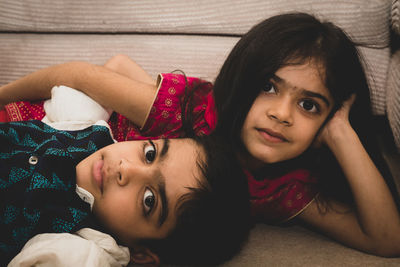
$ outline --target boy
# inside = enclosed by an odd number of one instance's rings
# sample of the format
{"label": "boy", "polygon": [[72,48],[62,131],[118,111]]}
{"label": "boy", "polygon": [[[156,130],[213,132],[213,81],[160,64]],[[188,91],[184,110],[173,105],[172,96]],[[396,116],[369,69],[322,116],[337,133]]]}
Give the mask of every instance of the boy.
{"label": "boy", "polygon": [[[0,245],[2,263],[7,263],[33,235],[49,232],[60,233],[64,232],[71,233],[88,228],[108,232],[121,244],[131,248],[131,261],[143,264],[159,264],[161,260],[178,263],[217,263],[233,255],[239,247],[248,230],[247,185],[240,168],[221,141],[212,136],[192,139],[134,141],[114,143],[107,127],[96,125],[77,131],[59,131],[39,121],[28,121],[0,125],[1,216],[1,228],[4,229]],[[127,264],[126,256],[120,263]]]}

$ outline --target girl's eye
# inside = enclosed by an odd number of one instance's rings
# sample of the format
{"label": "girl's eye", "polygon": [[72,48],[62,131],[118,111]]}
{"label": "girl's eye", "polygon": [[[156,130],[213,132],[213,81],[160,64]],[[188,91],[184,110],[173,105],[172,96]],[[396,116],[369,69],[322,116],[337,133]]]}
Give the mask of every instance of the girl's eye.
{"label": "girl's eye", "polygon": [[270,94],[275,93],[276,93],[276,90],[274,86],[271,82],[268,82],[264,88],[263,87],[263,91],[267,93],[272,93]]}
{"label": "girl's eye", "polygon": [[144,151],[145,159],[147,163],[151,163],[155,160],[156,154],[156,148],[154,144],[150,139],[149,141],[150,145],[145,146]]}
{"label": "girl's eye", "polygon": [[144,194],[143,201],[143,205],[145,212],[145,214],[149,214],[152,210],[154,206],[155,202],[155,197],[153,193],[150,189],[146,189]]}
{"label": "girl's eye", "polygon": [[314,101],[308,100],[304,100],[299,103],[299,104],[305,111],[313,113],[317,113],[319,110],[318,106]]}

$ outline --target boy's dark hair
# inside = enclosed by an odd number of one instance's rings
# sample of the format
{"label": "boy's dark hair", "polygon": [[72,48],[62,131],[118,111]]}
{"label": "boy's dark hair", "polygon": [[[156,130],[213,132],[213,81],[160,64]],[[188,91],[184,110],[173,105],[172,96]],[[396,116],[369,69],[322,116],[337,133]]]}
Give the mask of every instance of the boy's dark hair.
{"label": "boy's dark hair", "polygon": [[[329,22],[322,22],[310,14],[302,13],[289,13],[275,16],[267,19],[256,25],[240,39],[229,55],[215,81],[214,88],[214,93],[218,119],[216,131],[227,138],[237,151],[245,151],[240,134],[245,119],[255,99],[267,84],[277,70],[287,65],[299,65],[311,62],[325,66],[321,71],[321,76],[336,103],[328,119],[341,107],[343,102],[353,94],[357,96],[349,115],[350,122],[371,157],[389,183],[389,187],[394,188],[390,172],[379,151],[376,138],[377,133],[372,121],[372,113],[369,88],[362,64],[362,58],[357,50],[356,45],[346,34],[343,30]],[[330,151],[318,150],[318,164],[313,160],[309,161],[317,173],[324,179],[323,183],[331,183],[326,187],[332,192],[332,185],[336,184],[339,191],[348,187],[340,166]],[[337,194],[351,196],[350,191]],[[304,153],[303,155],[317,154],[313,153]],[[343,180],[339,184],[340,176]]]}
{"label": "boy's dark hair", "polygon": [[212,265],[221,263],[227,260],[237,253],[246,239],[250,228],[250,222],[249,195],[246,177],[233,151],[222,139],[214,135],[209,136],[193,137],[196,142],[203,147],[206,155],[204,160],[197,161],[204,177],[200,179],[198,188],[189,188],[190,192],[181,197],[177,206],[177,222],[176,226],[166,239],[158,240],[143,240],[142,244],[149,248],[159,256],[162,263],[171,264],[189,264]]}
{"label": "boy's dark hair", "polygon": [[[205,153],[205,157],[197,161],[203,177],[198,180],[198,188],[189,188],[190,192],[180,198],[176,207],[177,211],[177,221],[176,226],[166,239],[160,240],[143,240],[142,243],[158,255],[162,263],[168,264],[213,265],[219,264],[233,257],[240,249],[247,237],[251,226],[249,197],[247,179],[232,147],[220,136],[215,134],[201,135],[195,131],[194,126],[195,117],[193,111],[196,104],[196,93],[202,94],[210,84],[206,82],[202,83],[196,83],[189,85],[186,79],[184,98],[181,100],[182,120],[182,129],[185,133],[185,137],[191,138],[202,147]],[[179,71],[185,76],[184,72]]]}

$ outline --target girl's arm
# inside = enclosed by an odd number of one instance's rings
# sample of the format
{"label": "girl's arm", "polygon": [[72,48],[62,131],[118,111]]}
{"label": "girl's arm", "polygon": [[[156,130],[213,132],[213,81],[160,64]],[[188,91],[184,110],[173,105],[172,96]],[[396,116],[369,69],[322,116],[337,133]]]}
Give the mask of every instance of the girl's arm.
{"label": "girl's arm", "polygon": [[347,245],[373,254],[384,256],[400,256],[400,216],[390,191],[380,173],[364,148],[356,133],[351,126],[348,120],[348,114],[351,104],[350,100],[335,115],[322,131],[321,136],[338,160],[348,181],[355,200],[355,207],[349,207],[333,200],[329,201],[329,207],[323,210],[315,201],[300,214],[299,218]]}
{"label": "girl's arm", "polygon": [[12,102],[23,100],[37,100],[50,98],[51,88],[56,85],[65,85],[81,91],[88,95],[102,105],[112,109],[125,116],[139,126],[143,125],[148,112],[153,102],[156,92],[155,84],[149,84],[132,79],[118,73],[106,67],[99,66],[83,62],[69,62],[63,64],[52,66],[32,73],[20,79],[0,87],[0,105],[4,105]]}
{"label": "girl's arm", "polygon": [[156,81],[140,66],[128,56],[122,54],[118,54],[109,59],[103,66],[107,68],[122,75],[137,81],[148,84],[155,85]]}

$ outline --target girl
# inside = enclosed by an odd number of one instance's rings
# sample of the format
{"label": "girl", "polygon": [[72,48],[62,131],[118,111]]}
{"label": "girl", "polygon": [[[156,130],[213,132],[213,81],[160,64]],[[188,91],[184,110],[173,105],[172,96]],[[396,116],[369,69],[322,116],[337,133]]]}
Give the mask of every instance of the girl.
{"label": "girl", "polygon": [[[375,133],[371,120],[369,89],[355,45],[339,28],[330,23],[322,23],[309,14],[285,14],[270,18],[257,25],[241,38],[226,60],[215,82],[214,93],[218,119],[216,133],[226,137],[234,148],[248,175],[253,215],[256,220],[278,222],[295,218],[296,222],[305,223],[347,245],[366,252],[384,256],[400,256],[400,216],[393,197],[383,177],[390,181],[390,175],[376,147]],[[179,125],[179,120],[159,107],[169,108],[174,105],[165,96],[180,98],[177,94],[185,77],[175,75],[163,75],[158,94],[149,117],[141,116],[141,122],[159,118],[163,118],[163,126],[168,121]],[[114,90],[86,86],[78,87],[101,103],[125,115],[131,120],[139,120],[129,112],[139,104],[134,97]],[[213,128],[212,96],[195,92],[199,95],[193,109],[202,111],[194,115],[194,126],[199,126],[204,133]],[[120,60],[120,63],[107,66],[127,79],[117,85],[123,87],[134,86],[133,81],[148,85],[148,92],[156,92],[153,82],[136,72],[128,73],[129,60]],[[188,108],[175,104],[183,113]],[[189,86],[193,85],[193,79],[188,79]],[[62,81],[74,87],[68,80]],[[197,121],[199,113],[204,117]]]}
{"label": "girl", "polygon": [[[308,224],[347,245],[373,254],[385,256],[400,256],[400,222],[399,213],[391,193],[382,176],[389,177],[390,173],[386,169],[376,147],[375,136],[370,108],[369,89],[355,46],[342,30],[330,23],[322,23],[308,14],[287,14],[271,18],[257,25],[241,38],[226,60],[215,82],[214,93],[218,116],[217,132],[227,137],[235,147],[243,164],[257,180],[277,169],[288,171],[305,168],[310,172],[304,181],[310,184],[310,177],[316,177],[320,185],[317,189],[320,193],[314,201],[309,202],[298,214],[297,219]],[[292,190],[297,199],[306,192]],[[349,188],[351,193],[346,195],[343,188]],[[285,202],[286,206],[291,206],[294,202]],[[324,148],[318,148],[320,144],[324,144]]]}

